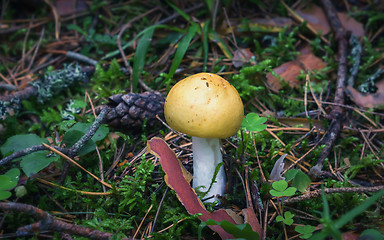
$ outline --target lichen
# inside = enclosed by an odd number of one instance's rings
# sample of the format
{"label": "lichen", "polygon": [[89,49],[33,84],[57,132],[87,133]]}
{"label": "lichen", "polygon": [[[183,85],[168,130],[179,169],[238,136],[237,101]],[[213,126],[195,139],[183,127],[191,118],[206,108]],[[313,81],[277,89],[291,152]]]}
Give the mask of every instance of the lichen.
{"label": "lichen", "polygon": [[1,120],[5,119],[8,114],[13,110],[14,113],[17,113],[20,109],[20,101],[18,98],[14,98],[9,101],[0,101],[0,120]]}
{"label": "lichen", "polygon": [[82,71],[80,66],[77,64],[64,65],[64,69],[60,70],[51,70],[47,71],[41,79],[30,84],[37,89],[37,98],[38,102],[43,103],[51,99],[55,95],[65,89],[69,86],[77,82],[84,81],[86,77],[86,73]]}

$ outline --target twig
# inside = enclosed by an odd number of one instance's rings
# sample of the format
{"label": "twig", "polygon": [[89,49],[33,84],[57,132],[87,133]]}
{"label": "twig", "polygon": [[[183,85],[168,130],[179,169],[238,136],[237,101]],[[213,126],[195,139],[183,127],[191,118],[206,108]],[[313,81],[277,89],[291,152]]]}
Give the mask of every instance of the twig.
{"label": "twig", "polygon": [[[363,187],[335,188],[325,188],[324,191],[325,194],[342,193],[360,193],[377,192],[384,188],[384,186],[376,186],[374,187]],[[318,190],[303,194],[303,195],[285,200],[284,203],[289,204],[303,201],[319,197],[321,195],[322,189],[318,189]]]}
{"label": "twig", "polygon": [[45,27],[43,27],[41,31],[39,40],[35,47],[35,49],[32,56],[31,61],[30,61],[28,66],[27,69],[31,69],[32,66],[34,62],[39,49],[41,45],[42,40],[44,36],[45,31]]}
{"label": "twig", "polygon": [[3,89],[7,91],[13,91],[17,90],[17,86],[11,85],[13,84],[0,83],[0,90]]}
{"label": "twig", "polygon": [[[51,147],[62,153],[65,155],[68,155],[72,157],[76,155],[78,152],[84,145],[95,133],[100,126],[103,120],[109,111],[111,109],[107,106],[105,106],[100,113],[98,117],[97,117],[87,133],[70,148],[69,149],[58,147]],[[9,156],[4,158],[0,160],[0,166],[5,164],[15,159],[29,154],[35,152],[44,150],[48,149],[45,146],[41,145],[37,145],[15,152]]]}
{"label": "twig", "polygon": [[351,49],[351,54],[353,57],[355,61],[350,71],[350,75],[347,82],[348,86],[353,86],[355,77],[357,74],[359,69],[361,57],[362,49],[361,43],[359,41],[353,34],[350,38],[350,45],[353,46],[352,51]]}
{"label": "twig", "polygon": [[153,221],[151,233],[154,231],[158,217],[159,213],[161,209],[161,205],[162,206],[166,195],[168,190],[168,186],[167,186],[162,197],[161,202],[160,200],[159,206],[157,210]]}
{"label": "twig", "polygon": [[[32,233],[37,233],[43,230],[49,230],[55,232],[60,232],[86,237],[92,239],[110,239],[113,235],[113,234],[91,229],[78,225],[67,223],[56,219],[46,212],[38,208],[31,205],[19,203],[12,203],[0,202],[0,209],[6,211],[22,212],[30,215],[39,221],[30,225],[18,228],[17,233],[16,231],[17,236],[24,236],[29,235]],[[124,238],[127,239],[133,239],[131,238]]]}
{"label": "twig", "polygon": [[[4,165],[11,161],[20,157],[22,157],[31,153],[39,151],[46,150],[46,147],[42,145],[36,145],[38,146],[33,146],[19,151],[15,152],[7,157],[4,158],[0,160],[0,166],[3,165]],[[55,149],[61,152],[69,153],[68,152],[70,151],[67,149],[62,148],[58,147],[55,147]]]}
{"label": "twig", "polygon": [[8,102],[9,101],[12,99],[17,99],[22,100],[27,99],[29,98],[37,95],[37,91],[36,91],[35,87],[31,86],[29,86],[24,89],[16,92],[12,94],[0,97],[0,101]]}
{"label": "twig", "polygon": [[[344,104],[344,90],[346,81],[347,69],[347,49],[348,43],[346,39],[345,31],[342,26],[337,14],[336,10],[332,4],[330,0],[322,0],[323,5],[329,21],[332,28],[335,34],[335,39],[338,44],[338,62],[339,62],[337,74],[337,80],[335,96],[334,103],[340,104]],[[325,147],[323,149],[316,165],[312,167],[309,173],[312,177],[316,179],[322,175],[322,169],[325,158],[329,155],[334,143],[340,132],[342,128],[342,122],[344,114],[344,109],[340,106],[336,105],[332,110],[329,116],[332,119],[329,130],[324,140]]]}
{"label": "twig", "polygon": [[96,66],[97,62],[98,63],[97,61],[82,54],[70,51],[66,51],[66,56],[70,58],[78,60],[93,66]]}
{"label": "twig", "polygon": [[89,139],[91,139],[98,129],[102,123],[103,120],[107,114],[110,110],[111,109],[107,106],[105,106],[101,111],[88,131],[85,135],[72,146],[70,150],[72,156],[75,156],[79,151],[85,144]]}

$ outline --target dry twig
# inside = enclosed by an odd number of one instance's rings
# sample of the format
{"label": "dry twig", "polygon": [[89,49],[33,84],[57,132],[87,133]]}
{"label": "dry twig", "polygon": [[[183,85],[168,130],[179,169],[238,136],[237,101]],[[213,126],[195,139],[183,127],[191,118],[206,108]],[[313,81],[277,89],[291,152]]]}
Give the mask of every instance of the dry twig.
{"label": "dry twig", "polygon": [[[336,10],[332,4],[330,0],[322,0],[323,5],[329,21],[332,28],[335,34],[335,38],[338,44],[338,62],[339,62],[337,74],[337,80],[335,96],[334,103],[339,104],[344,104],[344,88],[346,83],[347,71],[347,50],[348,42],[346,38],[346,34],[337,15]],[[343,124],[344,110],[340,105],[336,105],[332,110],[329,116],[331,119],[330,127],[325,138],[323,142],[325,146],[322,151],[317,163],[314,167],[312,167],[309,174],[315,179],[324,175],[322,169],[325,158],[327,158],[332,149],[333,145],[341,130]]]}

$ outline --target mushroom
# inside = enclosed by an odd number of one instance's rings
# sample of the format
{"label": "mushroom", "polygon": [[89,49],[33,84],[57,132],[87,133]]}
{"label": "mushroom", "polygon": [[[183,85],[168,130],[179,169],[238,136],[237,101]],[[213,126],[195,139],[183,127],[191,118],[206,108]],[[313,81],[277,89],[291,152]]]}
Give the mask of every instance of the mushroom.
{"label": "mushroom", "polygon": [[[173,86],[166,99],[164,107],[164,113],[166,121],[171,128],[178,131],[192,136],[193,164],[193,187],[203,186],[202,191],[207,191],[213,179],[214,173],[218,164],[222,163],[222,155],[220,149],[220,139],[234,135],[239,129],[243,119],[244,113],[243,104],[237,90],[224,79],[216,74],[208,73],[198,73],[182,80]],[[222,165],[217,174],[215,181],[206,196],[215,196],[206,201],[212,202],[217,200],[216,196],[224,194],[226,181],[224,169]]]}

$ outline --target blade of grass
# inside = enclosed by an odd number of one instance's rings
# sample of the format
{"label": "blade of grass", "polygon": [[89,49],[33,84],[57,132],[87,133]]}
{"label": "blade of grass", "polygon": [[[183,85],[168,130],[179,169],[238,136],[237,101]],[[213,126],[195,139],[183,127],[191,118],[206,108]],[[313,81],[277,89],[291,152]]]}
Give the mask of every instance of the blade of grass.
{"label": "blade of grass", "polygon": [[203,70],[204,72],[207,71],[208,52],[208,44],[209,26],[210,22],[208,19],[208,21],[204,23],[202,30],[203,42]]}
{"label": "blade of grass", "polygon": [[141,73],[144,67],[146,56],[147,51],[150,44],[151,43],[154,30],[154,28],[147,28],[147,30],[140,39],[137,47],[133,61],[134,61],[133,68],[132,77],[131,88],[132,92],[135,92],[137,87],[138,82],[141,75]]}
{"label": "blade of grass", "polygon": [[169,73],[167,77],[167,80],[171,79],[179,66],[188,48],[191,41],[195,35],[199,28],[199,25],[195,23],[192,23],[190,27],[188,28],[187,33],[183,38],[178,45]]}
{"label": "blade of grass", "polygon": [[189,22],[191,19],[191,17],[186,13],[179,8],[170,2],[168,1],[166,2],[181,16]]}
{"label": "blade of grass", "polygon": [[209,34],[209,39],[217,44],[224,54],[228,59],[232,59],[233,57],[233,56],[232,52],[227,44],[223,39],[217,32],[211,31]]}

